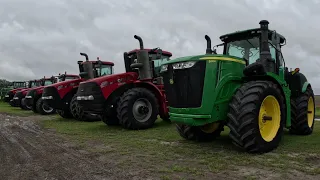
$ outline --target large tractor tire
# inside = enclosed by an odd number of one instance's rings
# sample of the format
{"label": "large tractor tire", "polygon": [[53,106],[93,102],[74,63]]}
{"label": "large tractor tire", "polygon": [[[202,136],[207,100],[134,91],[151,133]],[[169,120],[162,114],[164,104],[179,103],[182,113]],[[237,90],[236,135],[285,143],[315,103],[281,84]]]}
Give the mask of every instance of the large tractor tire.
{"label": "large tractor tire", "polygon": [[157,118],[159,112],[159,108],[158,101],[156,97],[152,92],[147,89],[143,88],[132,88],[125,92],[121,97],[118,103],[117,112],[119,123],[126,129],[130,129],[134,130],[151,128],[154,124]]}
{"label": "large tractor tire", "polygon": [[57,112],[62,118],[69,119],[73,118],[73,116],[69,109],[67,110],[57,110]]}
{"label": "large tractor tire", "polygon": [[110,104],[110,106],[107,106],[105,112],[101,118],[102,121],[109,126],[112,126],[119,125],[119,120],[117,116],[117,106],[118,108],[117,102],[119,101],[120,97],[116,97],[118,98],[114,98],[114,99]]}
{"label": "large tractor tire", "polygon": [[31,109],[34,113],[39,113],[37,109],[36,103],[33,103]]}
{"label": "large tractor tire", "polygon": [[176,124],[176,128],[182,138],[183,137],[184,139],[201,142],[206,142],[211,141],[215,139],[220,136],[221,132],[225,129],[223,129],[224,125],[223,123],[212,123],[202,126],[192,126],[180,124]]}
{"label": "large tractor tire", "polygon": [[56,110],[48,105],[44,103],[43,99],[41,98],[39,98],[36,103],[36,108],[38,112],[42,115],[47,115],[56,113]]}
{"label": "large tractor tire", "polygon": [[24,110],[31,110],[32,107],[26,105],[25,101],[27,100],[24,98],[21,100],[21,103],[20,108]]}
{"label": "large tractor tire", "polygon": [[306,91],[306,92],[295,98],[291,99],[291,126],[289,131],[291,134],[302,135],[308,135],[312,134],[314,125],[315,113],[315,102],[314,95],[313,91],[311,87],[308,87]]}
{"label": "large tractor tire", "polygon": [[78,96],[74,95],[70,103],[70,111],[74,119],[75,119],[79,121],[86,121],[88,122],[99,121],[101,120],[99,116],[94,116],[90,114],[85,113],[77,101],[76,97]]}
{"label": "large tractor tire", "polygon": [[15,107],[15,105],[13,101],[11,99],[9,102],[10,106]]}
{"label": "large tractor tire", "polygon": [[233,97],[231,103],[229,104],[230,108],[228,115],[228,120],[227,125],[230,129],[229,135],[235,145],[250,153],[265,153],[273,150],[278,147],[282,137],[284,124],[286,117],[286,108],[284,98],[278,85],[270,81],[258,80],[260,81],[251,81],[244,84],[239,88]]}

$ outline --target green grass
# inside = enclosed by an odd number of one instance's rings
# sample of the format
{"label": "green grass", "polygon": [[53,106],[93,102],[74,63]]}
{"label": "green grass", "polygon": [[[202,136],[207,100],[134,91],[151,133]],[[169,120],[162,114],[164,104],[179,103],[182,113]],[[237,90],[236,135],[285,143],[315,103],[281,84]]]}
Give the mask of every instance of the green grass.
{"label": "green grass", "polygon": [[36,115],[31,111],[22,110],[20,107],[13,107],[8,104],[10,103],[1,102],[0,100],[0,113],[5,113],[13,115],[25,116]]}
{"label": "green grass", "polygon": [[[216,173],[226,171],[233,171],[249,167],[255,169],[260,169],[268,171],[274,171],[282,176],[289,174],[292,170],[296,170],[306,174],[312,175],[320,173],[320,123],[316,121],[314,133],[309,136],[297,136],[291,135],[286,131],[282,142],[277,150],[263,155],[252,155],[238,151],[232,144],[228,136],[229,129],[226,127],[221,137],[213,142],[209,143],[196,143],[187,141],[181,138],[176,131],[174,125],[159,121],[158,120],[154,128],[146,130],[135,131],[125,130],[119,127],[108,127],[102,122],[79,122],[72,120],[66,120],[58,117],[49,121],[43,121],[44,127],[54,129],[59,133],[65,135],[81,145],[94,152],[101,152],[108,155],[112,158],[117,157],[113,160],[119,162],[119,166],[123,168],[128,168],[132,165],[146,168],[154,173],[162,174],[166,177],[174,178],[176,174],[185,175],[188,177],[200,178],[209,173]],[[92,142],[101,142],[105,147],[92,145]],[[248,178],[257,178],[255,173],[251,174],[249,173]]]}
{"label": "green grass", "polygon": [[320,107],[316,107],[316,109],[315,116],[319,118],[320,118]]}

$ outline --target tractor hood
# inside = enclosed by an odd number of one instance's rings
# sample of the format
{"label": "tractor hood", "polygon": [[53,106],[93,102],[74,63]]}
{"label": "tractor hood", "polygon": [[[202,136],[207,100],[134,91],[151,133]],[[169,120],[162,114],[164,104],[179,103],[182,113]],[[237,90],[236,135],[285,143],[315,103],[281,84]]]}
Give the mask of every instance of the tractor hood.
{"label": "tractor hood", "polygon": [[35,88],[29,88],[21,90],[19,91],[22,92],[23,95],[25,96],[28,92],[29,91],[34,89],[38,87],[33,87]]}
{"label": "tractor hood", "polygon": [[203,55],[189,56],[181,57],[168,61],[162,64],[165,65],[170,64],[183,62],[190,61],[210,60],[218,60],[216,61],[223,60],[228,60],[232,61],[236,60],[240,61],[245,62],[245,60],[238,57],[226,55],[220,54],[206,54],[208,55]]}
{"label": "tractor hood", "polygon": [[70,86],[68,85],[74,84],[78,84],[80,82],[84,81],[84,79],[76,79],[72,80],[64,81],[53,84],[43,87],[43,88],[48,87],[54,87],[58,89],[58,90],[62,88],[63,87]]}
{"label": "tractor hood", "polygon": [[98,84],[100,86],[102,84],[113,84],[126,82],[131,81],[137,80],[138,76],[138,74],[134,72],[128,72],[126,73],[114,74],[106,76],[98,77],[99,78],[90,79],[84,82],[79,83],[82,84],[89,82],[94,82]]}
{"label": "tractor hood", "polygon": [[18,91],[25,89],[27,88],[17,88],[15,89],[10,90],[10,92],[15,93]]}

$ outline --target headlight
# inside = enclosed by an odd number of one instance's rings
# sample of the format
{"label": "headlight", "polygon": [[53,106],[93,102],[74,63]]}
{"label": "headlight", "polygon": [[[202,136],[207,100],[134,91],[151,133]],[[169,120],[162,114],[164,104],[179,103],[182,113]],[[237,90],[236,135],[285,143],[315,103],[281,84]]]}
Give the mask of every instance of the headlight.
{"label": "headlight", "polygon": [[182,62],[176,63],[172,65],[173,67],[173,69],[185,69],[193,67],[195,65],[196,61],[188,61],[186,62]]}
{"label": "headlight", "polygon": [[9,95],[5,95],[5,97],[9,97]]}
{"label": "headlight", "polygon": [[166,64],[164,65],[162,65],[160,71],[161,72],[167,71],[168,67],[168,65]]}
{"label": "headlight", "polygon": [[26,96],[25,98],[27,99],[31,99],[33,97],[31,96]]}
{"label": "headlight", "polygon": [[18,97],[14,97],[15,98],[12,98],[16,100],[20,98]]}
{"label": "headlight", "polygon": [[[185,69],[193,67],[196,63],[198,61],[188,61],[184,62],[181,62],[172,64],[173,69]],[[168,64],[164,64],[166,65],[162,65],[161,68],[160,72],[163,72],[168,70]]]}
{"label": "headlight", "polygon": [[47,100],[53,99],[53,96],[45,96],[41,97],[42,99]]}

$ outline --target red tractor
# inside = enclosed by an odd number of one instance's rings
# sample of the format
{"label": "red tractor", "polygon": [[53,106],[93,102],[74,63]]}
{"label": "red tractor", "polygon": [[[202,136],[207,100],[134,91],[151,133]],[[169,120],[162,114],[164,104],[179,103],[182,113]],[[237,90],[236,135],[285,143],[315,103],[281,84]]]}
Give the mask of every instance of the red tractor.
{"label": "red tractor", "polygon": [[84,53],[79,53],[86,58],[86,61],[78,61],[79,68],[80,74],[79,74],[81,78],[57,83],[46,87],[43,90],[42,98],[47,105],[57,110],[57,112],[61,117],[66,118],[74,118],[78,120],[87,121],[93,121],[99,119],[101,118],[97,118],[91,114],[84,113],[77,103],[75,95],[78,89],[79,83],[94,78],[102,76],[107,76],[113,73],[113,69],[114,63],[110,62],[104,61],[99,60],[99,58],[95,61],[89,61],[88,55]]}
{"label": "red tractor", "polygon": [[19,91],[15,94],[13,98],[13,102],[15,105],[15,106],[19,107],[24,110],[31,110],[31,107],[26,105],[26,101],[25,97],[28,92],[29,91],[33,89],[38,87],[47,85],[52,84],[56,82],[56,79],[54,78],[45,78],[44,76],[44,78],[37,80],[32,81],[30,87],[30,88],[23,89]]}
{"label": "red tractor", "polygon": [[[39,113],[43,115],[53,114],[57,111],[55,109],[47,105],[42,98],[43,90],[46,86],[42,86],[38,87],[28,91],[27,95],[25,97],[26,100],[25,101],[27,107],[31,107],[32,111],[35,113]],[[59,76],[57,76],[58,80],[58,82],[68,81],[71,80],[80,79],[80,75],[66,74],[66,71],[65,74],[59,74]],[[53,76],[52,79],[57,78]]]}
{"label": "red tractor", "polygon": [[85,112],[98,114],[102,117],[102,121],[108,125],[116,125],[120,124],[127,129],[144,129],[152,127],[159,115],[164,120],[169,121],[167,103],[163,86],[162,78],[160,75],[160,67],[162,63],[168,61],[172,54],[159,48],[149,49],[144,49],[142,38],[136,35],[133,37],[138,40],[140,45],[140,49],[136,49],[129,52],[124,52],[124,60],[126,71],[127,72],[108,76],[91,79],[85,82],[80,83],[77,94],[77,99],[80,105]]}
{"label": "red tractor", "polygon": [[[12,100],[16,92],[21,90],[23,89],[30,88],[27,85],[28,81],[17,81],[13,82],[13,89],[9,90],[5,96],[4,101],[8,103],[10,103],[13,107],[13,104],[9,102],[11,101],[9,100]],[[32,81],[29,81],[29,85],[30,83]]]}

